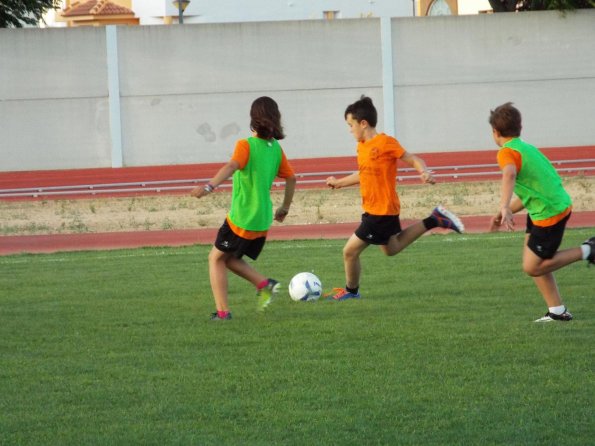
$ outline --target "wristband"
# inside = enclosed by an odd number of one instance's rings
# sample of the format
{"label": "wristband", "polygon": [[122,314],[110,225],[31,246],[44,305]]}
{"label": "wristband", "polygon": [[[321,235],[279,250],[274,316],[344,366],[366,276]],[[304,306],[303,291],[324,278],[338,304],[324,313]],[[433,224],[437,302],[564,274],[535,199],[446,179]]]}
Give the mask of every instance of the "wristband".
{"label": "wristband", "polygon": [[214,192],[212,191],[216,188],[210,183],[209,183],[204,186],[204,190],[209,193]]}

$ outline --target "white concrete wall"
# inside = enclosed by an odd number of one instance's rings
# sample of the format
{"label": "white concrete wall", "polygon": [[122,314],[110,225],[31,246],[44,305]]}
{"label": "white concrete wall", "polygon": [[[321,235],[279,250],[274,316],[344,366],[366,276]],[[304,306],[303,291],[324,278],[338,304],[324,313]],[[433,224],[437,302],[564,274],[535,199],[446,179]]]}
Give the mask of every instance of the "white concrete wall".
{"label": "white concrete wall", "polygon": [[0,171],[97,167],[111,166],[111,153],[107,93],[105,33],[103,28],[83,29],[0,29]]}
{"label": "white concrete wall", "polygon": [[396,109],[396,130],[403,143],[416,151],[484,149],[493,145],[487,122],[489,110],[507,101],[513,101],[522,112],[524,122],[523,137],[539,146],[595,145],[595,10],[561,16],[557,11],[547,12],[449,17],[431,17],[412,20],[393,19],[393,39]]}
{"label": "white concrete wall", "polygon": [[251,102],[258,96],[270,95],[280,104],[287,135],[283,145],[292,157],[313,157],[330,153],[343,153],[350,148],[342,113],[346,105],[364,91],[370,92],[381,87],[381,71],[378,21],[374,20],[330,22],[271,22],[262,24],[212,25],[172,27],[164,31],[161,27],[120,28],[120,66],[125,164],[216,161],[227,160],[236,140],[249,134],[249,110]]}
{"label": "white concrete wall", "polygon": [[[119,117],[110,106],[105,28],[0,30],[0,171],[105,167],[112,166],[112,123],[120,121],[123,166],[218,162],[227,160],[237,139],[249,135],[249,106],[256,97],[269,94],[281,105],[287,137],[282,144],[291,158],[354,155],[354,143],[342,118],[345,107],[364,93],[373,98],[379,110],[379,129],[395,127],[398,139],[412,152],[494,149],[487,120],[490,109],[508,100],[515,102],[524,114],[524,138],[542,146],[595,145],[595,11],[582,11],[561,17],[557,12],[428,18],[396,18],[391,21],[393,82],[384,75],[380,19],[195,25],[164,27],[117,27],[118,70],[120,97]],[[395,101],[394,122],[384,125],[383,99],[393,88]]]}

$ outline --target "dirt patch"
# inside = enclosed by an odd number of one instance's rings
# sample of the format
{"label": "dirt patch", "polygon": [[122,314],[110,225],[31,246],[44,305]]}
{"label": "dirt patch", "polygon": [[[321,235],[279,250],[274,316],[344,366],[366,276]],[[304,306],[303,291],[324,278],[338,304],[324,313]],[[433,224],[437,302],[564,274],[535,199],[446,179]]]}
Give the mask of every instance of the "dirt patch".
{"label": "dirt patch", "polygon": [[[184,195],[164,195],[137,197],[80,199],[72,200],[0,201],[0,235],[33,235],[191,229],[219,227],[223,221],[230,205],[230,190],[222,190],[200,200]],[[496,181],[466,183],[442,183],[434,185],[399,185],[398,190],[401,198],[403,219],[426,217],[436,204],[441,203],[462,216],[494,214],[498,206],[500,183]],[[355,187],[338,190],[320,189],[297,189],[286,224],[342,223],[358,221],[361,213],[359,189]],[[573,199],[575,211],[589,211],[595,209],[595,177],[565,177],[565,186]],[[275,204],[281,203],[284,191],[273,191],[273,200]]]}

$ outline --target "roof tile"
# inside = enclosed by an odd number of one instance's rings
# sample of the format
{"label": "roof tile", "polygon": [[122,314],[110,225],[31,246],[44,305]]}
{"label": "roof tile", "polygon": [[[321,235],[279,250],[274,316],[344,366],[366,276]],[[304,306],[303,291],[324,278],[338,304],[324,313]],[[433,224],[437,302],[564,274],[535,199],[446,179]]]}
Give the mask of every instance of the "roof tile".
{"label": "roof tile", "polygon": [[62,15],[66,17],[93,15],[100,16],[111,15],[134,14],[134,12],[127,8],[113,3],[108,0],[87,0],[89,1],[75,2],[69,8],[65,9]]}

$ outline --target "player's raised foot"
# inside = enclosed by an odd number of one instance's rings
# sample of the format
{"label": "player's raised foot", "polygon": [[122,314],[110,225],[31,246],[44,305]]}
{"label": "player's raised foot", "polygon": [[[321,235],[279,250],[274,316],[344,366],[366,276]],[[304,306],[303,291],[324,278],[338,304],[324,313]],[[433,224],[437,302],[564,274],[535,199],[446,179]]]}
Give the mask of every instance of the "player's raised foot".
{"label": "player's raised foot", "polygon": [[563,313],[559,315],[549,312],[546,313],[545,316],[534,321],[535,322],[543,322],[562,321],[564,322],[571,321],[573,318],[572,314],[567,311],[567,308]]}
{"label": "player's raised foot", "polygon": [[436,219],[439,227],[453,230],[459,233],[464,233],[464,225],[460,219],[453,213],[449,211],[445,208],[439,204],[432,212],[432,216]]}
{"label": "player's raised foot", "polygon": [[230,312],[228,312],[225,316],[221,317],[218,313],[219,312],[215,312],[211,314],[210,320],[213,321],[218,321],[231,320],[232,318],[232,316]]}
{"label": "player's raised foot", "polygon": [[349,299],[359,299],[361,296],[359,292],[355,293],[352,293],[343,288],[333,288],[333,290],[329,298],[336,301],[343,301]]}
{"label": "player's raised foot", "polygon": [[268,279],[267,285],[257,291],[258,301],[258,311],[264,311],[267,306],[272,302],[273,298],[277,295],[279,291],[280,285],[278,281],[272,279]]}
{"label": "player's raised foot", "polygon": [[591,237],[591,238],[585,241],[582,245],[588,245],[590,248],[590,253],[588,257],[586,259],[589,267],[591,264],[595,264],[595,237]]}

